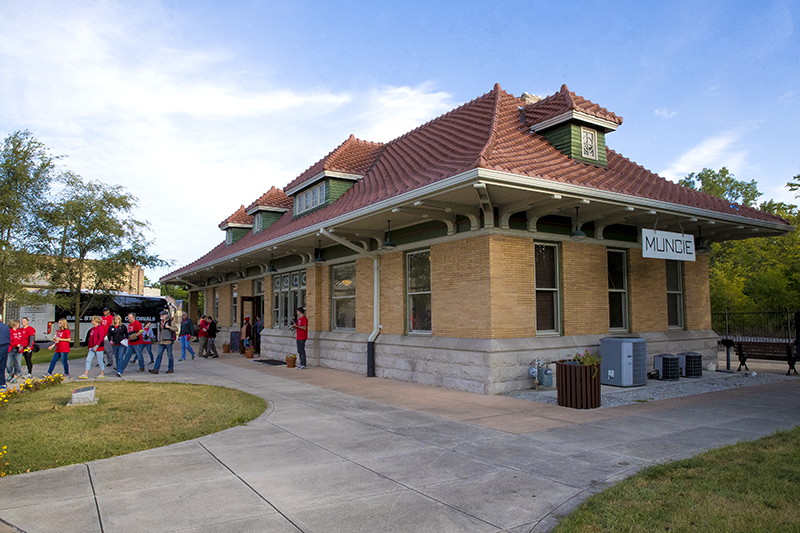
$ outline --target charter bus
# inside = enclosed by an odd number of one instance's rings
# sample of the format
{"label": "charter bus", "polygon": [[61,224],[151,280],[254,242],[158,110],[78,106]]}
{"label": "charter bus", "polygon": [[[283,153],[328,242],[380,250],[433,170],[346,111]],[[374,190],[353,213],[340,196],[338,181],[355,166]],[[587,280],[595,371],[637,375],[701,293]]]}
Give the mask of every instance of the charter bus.
{"label": "charter bus", "polygon": [[[86,291],[82,291],[81,298],[81,308],[91,300],[90,306],[83,314],[80,320],[82,338],[88,332],[91,326],[91,319],[93,315],[103,316],[102,309],[107,306],[112,313],[121,315],[125,323],[127,313],[134,313],[139,321],[143,324],[147,321],[156,322],[162,310],[169,310],[169,304],[165,298],[134,295],[124,293],[96,294]],[[50,303],[40,306],[20,307],[20,317],[28,317],[30,324],[36,331],[35,341],[48,341],[52,339],[55,332],[58,327],[57,321],[65,317],[69,324],[69,328],[74,332],[74,309]],[[55,293],[64,296],[70,296],[69,291],[59,290]]]}

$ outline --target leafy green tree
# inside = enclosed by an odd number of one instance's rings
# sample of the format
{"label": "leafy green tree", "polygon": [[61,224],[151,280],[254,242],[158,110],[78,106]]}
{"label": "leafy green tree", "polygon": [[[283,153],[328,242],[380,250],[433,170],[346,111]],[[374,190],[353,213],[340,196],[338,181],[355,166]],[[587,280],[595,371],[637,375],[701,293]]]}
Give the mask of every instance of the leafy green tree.
{"label": "leafy green tree", "polygon": [[[712,311],[768,311],[787,308],[800,308],[800,237],[796,231],[782,237],[765,237],[719,243],[711,245],[710,269],[709,273]],[[738,181],[723,167],[718,173],[706,168],[698,174],[691,174],[680,183],[695,188],[699,182],[701,191],[735,202],[753,206],[760,195],[755,181],[748,182]],[[768,200],[758,206],[761,210],[784,218],[794,226],[800,225],[800,214],[796,205]],[[792,189],[792,183],[787,184],[790,190],[800,190],[800,175],[795,176],[796,188]]]}
{"label": "leafy green tree", "polygon": [[[60,302],[73,310],[76,317],[83,316],[87,308],[94,303],[94,299],[87,299],[81,307],[80,288],[100,296],[124,286],[131,265],[137,264],[146,267],[166,266],[166,262],[147,251],[151,243],[144,236],[150,225],[133,218],[132,213],[139,200],[120,186],[113,186],[97,181],[85,181],[78,175],[68,172],[63,176],[64,187],[54,201],[45,206],[38,227],[40,241],[39,250],[51,260],[50,282],[53,287],[69,289],[72,302]],[[80,322],[76,319],[74,338],[80,338]]]}
{"label": "leafy green tree", "polygon": [[14,132],[3,140],[0,155],[0,313],[5,307],[6,301],[14,301],[21,304],[36,303],[37,295],[26,290],[25,285],[35,281],[32,274],[39,271],[38,257],[31,252],[35,235],[34,222],[38,217],[42,200],[48,196],[52,182],[56,177],[56,161],[58,157],[51,156],[45,146],[34,138],[28,130]]}
{"label": "leafy green tree", "polygon": [[754,206],[761,194],[758,190],[756,180],[748,182],[736,180],[733,175],[725,166],[718,171],[707,168],[696,174],[692,173],[680,181],[680,185],[701,191],[716,197],[723,198],[731,202],[747,206]]}

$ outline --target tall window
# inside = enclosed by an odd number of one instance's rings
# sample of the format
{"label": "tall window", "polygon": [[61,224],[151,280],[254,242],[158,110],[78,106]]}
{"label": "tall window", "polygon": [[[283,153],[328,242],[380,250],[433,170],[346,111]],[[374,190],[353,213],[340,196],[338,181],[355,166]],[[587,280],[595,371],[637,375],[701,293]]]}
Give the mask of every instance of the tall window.
{"label": "tall window", "polygon": [[258,212],[257,212],[254,217],[254,223],[253,232],[256,233],[260,232],[262,229],[262,213]]}
{"label": "tall window", "polygon": [[348,263],[341,265],[336,265],[332,267],[332,329],[337,330],[354,330],[356,326],[356,280],[355,263]]}
{"label": "tall window", "polygon": [[306,270],[301,270],[283,274],[272,275],[273,285],[273,328],[278,329],[288,329],[293,318],[295,318],[297,307],[306,307]]}
{"label": "tall window", "polygon": [[407,277],[406,284],[408,317],[407,328],[408,332],[417,332],[430,333],[432,329],[431,282],[430,250],[411,252],[406,255],[406,261]]}
{"label": "tall window", "polygon": [[536,333],[560,333],[560,309],[558,257],[558,246],[550,244],[537,244],[534,251],[535,255],[536,320]]}
{"label": "tall window", "polygon": [[213,305],[213,315],[214,319],[219,319],[219,288],[214,288],[213,293],[214,298]]}
{"label": "tall window", "polygon": [[668,327],[677,329],[684,327],[684,316],[683,299],[681,262],[676,260],[666,260],[667,295],[668,309]]}
{"label": "tall window", "polygon": [[609,304],[609,324],[610,330],[623,331],[628,331],[628,309],[627,286],[627,269],[626,252],[621,250],[607,250],[608,276]]}
{"label": "tall window", "polygon": [[231,287],[232,294],[231,297],[231,326],[237,326],[238,292],[238,288],[237,284],[232,284]]}

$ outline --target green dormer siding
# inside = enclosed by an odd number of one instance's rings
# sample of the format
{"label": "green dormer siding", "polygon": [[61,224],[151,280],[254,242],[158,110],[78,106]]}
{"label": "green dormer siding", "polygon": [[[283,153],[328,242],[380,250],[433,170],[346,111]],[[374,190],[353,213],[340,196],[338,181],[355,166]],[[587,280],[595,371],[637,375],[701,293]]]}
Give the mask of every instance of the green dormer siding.
{"label": "green dormer siding", "polygon": [[349,180],[329,179],[326,189],[327,192],[326,197],[326,203],[330,204],[335,201],[340,197],[356,183],[355,181]]}
{"label": "green dormer siding", "polygon": [[266,229],[279,220],[283,215],[283,213],[266,211],[260,211],[255,213],[254,217],[260,220],[254,220],[254,232],[257,233]]}
{"label": "green dormer siding", "polygon": [[[332,178],[327,179],[315,182],[312,186],[299,190],[293,196],[294,208],[294,220],[320,209],[334,202],[356,183],[352,180],[344,180]],[[320,185],[324,185],[324,194],[317,198],[317,204],[309,209],[306,205],[306,193],[309,193],[308,199],[313,202],[312,191],[320,191]],[[303,197],[303,211],[299,209],[298,199]]]}
{"label": "green dormer siding", "polygon": [[583,126],[596,132],[597,140],[597,147],[598,159],[591,159],[583,157],[582,142],[581,125],[576,123],[570,123],[559,125],[539,133],[546,139],[557,149],[569,157],[576,160],[605,167],[607,166],[607,155],[605,141],[605,135],[603,131],[597,127]]}
{"label": "green dormer siding", "polygon": [[226,231],[226,244],[231,245],[250,232],[250,228],[228,228]]}

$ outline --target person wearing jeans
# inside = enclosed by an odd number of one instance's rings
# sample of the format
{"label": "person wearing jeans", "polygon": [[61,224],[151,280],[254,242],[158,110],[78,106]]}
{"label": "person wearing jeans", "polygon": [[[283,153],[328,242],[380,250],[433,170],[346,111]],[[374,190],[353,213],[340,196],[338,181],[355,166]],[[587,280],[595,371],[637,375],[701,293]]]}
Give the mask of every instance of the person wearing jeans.
{"label": "person wearing jeans", "polygon": [[105,330],[101,325],[101,318],[93,315],[92,320],[93,327],[90,333],[88,345],[88,352],[85,364],[85,373],[78,378],[83,379],[88,379],[88,374],[96,354],[100,369],[99,379],[105,378],[104,372],[105,368],[103,349],[104,337]]}
{"label": "person wearing jeans", "polygon": [[308,320],[305,314],[305,309],[302,307],[298,307],[297,312],[298,316],[297,320],[292,322],[291,328],[296,331],[296,342],[299,359],[298,369],[306,369],[306,357],[305,346],[308,334]]}
{"label": "person wearing jeans", "polygon": [[185,361],[186,357],[186,352],[188,349],[192,359],[195,359],[195,353],[190,344],[191,338],[194,334],[194,326],[192,321],[187,312],[185,313],[180,324],[180,332],[179,332],[181,347],[181,361]]}
{"label": "person wearing jeans", "polygon": [[65,379],[69,377],[69,372],[68,357],[70,349],[69,342],[70,344],[71,333],[66,319],[63,318],[58,321],[59,327],[54,338],[54,342],[48,349],[55,349],[55,353],[52,359],[48,370],[47,375],[51,375],[57,362],[60,358],[63,367]]}
{"label": "person wearing jeans", "polygon": [[149,370],[149,373],[158,374],[159,372],[163,354],[165,350],[168,355],[168,368],[166,373],[174,373],[173,344],[178,330],[178,326],[174,325],[168,311],[165,310],[160,313],[160,321],[158,325],[158,350],[155,363],[154,368]]}

